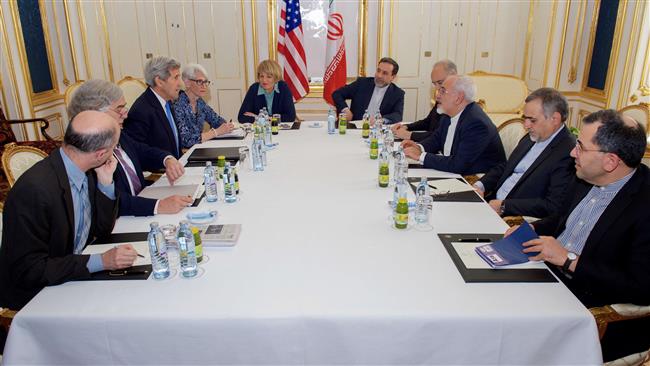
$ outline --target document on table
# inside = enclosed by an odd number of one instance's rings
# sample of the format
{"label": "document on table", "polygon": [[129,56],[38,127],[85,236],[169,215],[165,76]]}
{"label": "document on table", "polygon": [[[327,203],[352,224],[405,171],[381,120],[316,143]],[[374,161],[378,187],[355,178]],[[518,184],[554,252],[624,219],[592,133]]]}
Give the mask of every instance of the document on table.
{"label": "document on table", "polygon": [[[186,173],[174,182],[174,185],[199,185],[203,183],[204,179],[203,173],[199,174],[188,174],[187,170],[186,168]],[[166,175],[157,180],[156,187],[161,186],[170,186],[169,180]]]}
{"label": "document on table", "polygon": [[452,178],[447,179],[443,179],[429,180],[428,183],[432,190],[432,194],[451,193],[456,193],[460,192],[473,191],[472,187],[464,182],[458,179]]}
{"label": "document on table", "polygon": [[[145,240],[144,242],[137,242],[121,243],[124,244],[131,244],[137,252],[137,253],[143,257],[138,256],[136,260],[133,264],[133,266],[146,265],[151,265],[151,259],[148,248],[148,244]],[[82,254],[86,255],[97,254],[101,254],[121,244],[113,243],[111,244],[101,244],[89,245],[84,248]]]}
{"label": "document on table", "polygon": [[216,137],[212,138],[215,139],[220,139],[239,138],[244,138],[246,134],[246,132],[241,128],[238,128],[234,129],[230,132],[226,134],[220,135]]}
{"label": "document on table", "polygon": [[145,188],[140,192],[139,196],[144,198],[159,199],[163,199],[173,195],[177,195],[195,197],[196,193],[199,188],[200,184],[188,184],[186,185],[162,186],[150,186]]}
{"label": "document on table", "polygon": [[[476,248],[486,244],[485,242],[451,242],[452,246],[467,269],[493,269],[487,262],[480,257],[476,251]],[[520,264],[515,264],[494,269],[514,269],[535,268],[540,268],[539,263],[541,262],[527,262]]]}

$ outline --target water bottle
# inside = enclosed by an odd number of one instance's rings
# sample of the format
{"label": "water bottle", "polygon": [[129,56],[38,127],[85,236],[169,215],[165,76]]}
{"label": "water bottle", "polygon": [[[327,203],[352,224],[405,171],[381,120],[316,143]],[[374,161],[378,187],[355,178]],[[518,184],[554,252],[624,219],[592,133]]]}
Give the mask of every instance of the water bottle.
{"label": "water bottle", "polygon": [[427,178],[422,176],[418,186],[416,190],[416,195],[423,195],[425,202],[427,205],[431,203],[432,199],[430,193],[430,189]]}
{"label": "water bottle", "polygon": [[336,130],[335,129],[336,115],[332,107],[330,107],[328,113],[327,121],[328,125],[328,130],[327,128],[328,134],[335,134]]}
{"label": "water bottle", "polygon": [[218,200],[217,191],[217,185],[215,171],[212,165],[211,161],[207,161],[206,166],[204,170],[204,183],[206,198],[207,202],[214,202]]}
{"label": "water bottle", "polygon": [[233,203],[237,200],[235,184],[234,171],[229,162],[227,162],[225,167],[223,179],[224,183],[225,197],[225,202],[229,203]]}
{"label": "water bottle", "polygon": [[383,122],[383,118],[380,112],[378,110],[375,115],[375,125],[380,133],[383,133],[383,127],[384,129]]}
{"label": "water bottle", "polygon": [[195,244],[193,234],[186,219],[180,222],[180,227],[178,233],[178,238],[180,259],[181,275],[184,277],[189,278],[194,277],[198,273],[197,266],[197,261],[195,253]]}
{"label": "water bottle", "polygon": [[388,187],[389,183],[389,155],[386,146],[384,145],[379,156],[379,170],[378,185],[383,188]]}
{"label": "water bottle", "polygon": [[165,239],[163,234],[159,227],[159,222],[151,222],[150,225],[151,230],[148,235],[148,243],[152,266],[153,272],[154,279],[163,279],[169,277],[170,271]]}
{"label": "water bottle", "polygon": [[262,145],[261,140],[257,139],[255,139],[251,147],[252,155],[252,159],[251,159],[253,166],[253,170],[256,171],[263,171],[264,167],[262,159]]}
{"label": "water bottle", "polygon": [[405,155],[402,147],[400,146],[395,154],[394,165],[394,175],[396,183],[400,178],[406,179],[408,170],[408,162]]}
{"label": "water bottle", "polygon": [[384,140],[384,146],[386,146],[389,154],[392,154],[393,150],[394,140],[394,135],[391,129],[390,128],[386,128],[386,129],[383,136]]}
{"label": "water bottle", "polygon": [[428,225],[429,217],[429,212],[428,205],[429,207],[429,202],[428,198],[424,192],[424,190],[422,190],[418,187],[416,198],[415,217],[415,221],[418,226],[424,226]]}
{"label": "water bottle", "polygon": [[362,123],[363,121],[362,128],[362,138],[368,138],[370,134],[369,115],[368,111],[366,109],[365,112],[362,118]]}
{"label": "water bottle", "polygon": [[273,142],[272,141],[272,128],[268,118],[266,117],[265,116],[264,123],[264,130],[263,128],[264,134],[264,142],[266,146],[272,146]]}

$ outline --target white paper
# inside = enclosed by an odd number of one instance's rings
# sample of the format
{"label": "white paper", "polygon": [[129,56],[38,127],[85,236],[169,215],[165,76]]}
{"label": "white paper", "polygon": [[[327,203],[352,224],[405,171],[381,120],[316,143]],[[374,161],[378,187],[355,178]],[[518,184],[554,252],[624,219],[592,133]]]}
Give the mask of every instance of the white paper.
{"label": "white paper", "polygon": [[473,242],[452,242],[451,244],[458,255],[467,269],[489,269],[492,267],[487,263],[476,253],[475,248],[481,245],[490,244],[486,242],[481,242],[477,243]]}
{"label": "white paper", "polygon": [[163,199],[173,195],[177,195],[195,197],[199,184],[189,184],[187,185],[161,186],[150,186],[145,188],[141,191],[139,195],[140,197],[156,199]]}
{"label": "white paper", "polygon": [[[174,182],[174,185],[198,185],[202,184],[204,179],[203,175],[195,175],[187,174],[187,168],[186,168],[186,173]],[[170,186],[169,181],[166,175],[161,177],[155,186]]]}
{"label": "white paper", "polygon": [[235,137],[244,137],[245,135],[245,131],[241,128],[235,128],[230,132],[226,134],[220,135],[216,137],[212,138],[214,139],[217,139]]}
{"label": "white paper", "polygon": [[145,258],[138,256],[136,260],[133,264],[133,266],[146,265],[151,264],[151,260],[148,248],[148,244],[145,240],[144,242],[135,242],[117,243],[105,244],[89,245],[83,250],[82,254],[86,255],[97,254],[101,254],[113,248],[122,244],[131,244],[137,252]]}
{"label": "white paper", "polygon": [[428,182],[431,189],[431,193],[435,194],[450,193],[455,193],[459,192],[472,191],[473,189],[472,187],[464,182],[457,179],[445,179],[433,180]]}

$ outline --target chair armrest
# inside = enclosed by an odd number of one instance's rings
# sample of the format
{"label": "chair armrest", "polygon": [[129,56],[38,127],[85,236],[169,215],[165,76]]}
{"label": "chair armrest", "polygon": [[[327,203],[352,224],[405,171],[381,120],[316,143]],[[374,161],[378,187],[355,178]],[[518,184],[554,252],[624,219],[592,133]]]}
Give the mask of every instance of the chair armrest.
{"label": "chair armrest", "polygon": [[595,318],[599,333],[599,337],[602,339],[609,323],[625,320],[648,317],[650,317],[650,306],[639,306],[631,304],[614,304],[601,307],[590,308],[589,310]]}
{"label": "chair armrest", "polygon": [[49,122],[47,119],[41,118],[34,118],[32,119],[9,120],[4,121],[10,124],[19,124],[34,123],[38,122],[40,126],[40,129],[41,133],[46,140],[51,141],[54,139],[45,131],[49,128]]}
{"label": "chair armrest", "polygon": [[10,325],[16,313],[16,311],[4,308],[0,308],[0,326],[2,326],[6,331],[8,333]]}

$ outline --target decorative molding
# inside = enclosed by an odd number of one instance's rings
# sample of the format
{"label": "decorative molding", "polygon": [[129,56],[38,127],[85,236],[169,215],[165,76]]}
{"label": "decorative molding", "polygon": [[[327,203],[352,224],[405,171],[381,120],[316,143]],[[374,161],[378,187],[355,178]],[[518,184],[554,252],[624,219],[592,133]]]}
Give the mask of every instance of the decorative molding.
{"label": "decorative molding", "polygon": [[558,2],[557,0],[554,0],[551,15],[551,26],[547,38],[546,58],[544,66],[543,79],[542,86],[546,86],[548,77],[548,66],[550,63],[550,58],[552,51],[553,42],[552,42],[555,30],[556,22],[556,17]]}
{"label": "decorative molding", "polygon": [[578,20],[576,25],[576,29],[574,35],[570,67],[567,80],[571,85],[576,81],[577,77],[577,70],[579,61],[578,57],[580,53],[583,35],[585,14],[586,14],[587,1],[581,1],[580,6],[578,10]]}
{"label": "decorative molding", "polygon": [[379,0],[378,5],[379,6],[378,13],[377,39],[376,58],[376,64],[382,56],[383,37],[384,19],[384,0]]}
{"label": "decorative molding", "polygon": [[63,54],[63,47],[60,34],[58,18],[57,14],[56,7],[58,3],[56,2],[52,2],[52,13],[54,22],[54,26],[56,33],[57,44],[59,49],[59,53],[63,78],[62,82],[66,86],[70,85],[70,81],[67,77],[67,74],[65,68],[66,63]]}
{"label": "decorative molding", "polygon": [[[253,54],[253,60],[254,64],[253,66],[253,70],[257,70],[256,69],[259,63],[259,52],[258,45],[259,41],[257,33],[256,5],[255,0],[250,0],[252,25],[252,32]],[[255,76],[252,80],[257,80],[256,72],[254,72]]]}
{"label": "decorative molding", "polygon": [[556,71],[556,76],[554,85],[555,89],[559,89],[559,84],[562,71],[564,52],[566,37],[571,6],[574,1],[570,0],[566,4],[565,9],[564,22],[562,30],[561,42],[560,47],[558,59],[558,65]]}
{"label": "decorative molding", "polygon": [[111,49],[110,44],[110,40],[106,15],[105,11],[104,0],[100,0],[99,3],[99,7],[100,15],[102,23],[102,27],[105,45],[105,49],[109,74],[110,81],[115,82],[115,78],[113,66]]}
{"label": "decorative molding", "polygon": [[[638,90],[642,96],[650,96],[650,81],[648,77],[650,73],[650,36],[647,42],[642,71]],[[646,9],[650,7],[650,3],[645,2]]]}
{"label": "decorative molding", "polygon": [[359,21],[358,44],[358,76],[366,76],[366,41],[365,36],[367,33],[367,13],[368,7],[367,0],[360,0],[359,5]]}
{"label": "decorative molding", "polygon": [[[25,118],[21,100],[20,101],[20,96],[17,92],[18,87],[13,60],[10,53],[9,42],[8,36],[6,31],[2,31],[2,39],[4,43],[4,48],[7,53],[7,58],[9,66],[9,72],[11,77],[12,83],[12,91],[14,92],[14,96],[20,120]],[[4,16],[2,4],[0,2],[0,29],[4,30],[7,29],[4,20]],[[10,117],[7,109],[6,113],[8,118]],[[9,108],[8,107],[5,99],[5,108]]]}
{"label": "decorative molding", "polygon": [[532,36],[533,23],[534,11],[534,7],[536,3],[536,0],[530,0],[529,5],[529,9],[527,30],[525,43],[523,64],[522,67],[522,74],[521,79],[525,81],[528,77],[527,73],[529,72],[529,52],[530,44]]}
{"label": "decorative molding", "polygon": [[76,49],[74,43],[74,39],[71,26],[70,19],[70,11],[68,7],[69,0],[63,0],[64,12],[66,23],[68,35],[68,39],[70,47],[71,53],[71,58],[74,72],[75,82],[80,79],[78,67],[78,63],[76,57]]}
{"label": "decorative molding", "polygon": [[277,36],[276,31],[278,31],[278,27],[276,23],[277,16],[276,11],[277,8],[275,0],[267,0],[267,19],[268,41],[268,47],[269,59],[277,61]]}
{"label": "decorative molding", "polygon": [[240,0],[241,22],[243,50],[244,64],[244,77],[245,81],[244,90],[249,86],[249,71],[247,59],[247,49],[246,45],[247,39],[246,35],[245,16],[245,9],[244,0]]}
{"label": "decorative molding", "polygon": [[82,45],[83,54],[85,63],[86,77],[88,79],[92,79],[90,63],[89,59],[87,42],[86,25],[85,18],[83,14],[83,10],[82,8],[81,1],[77,1],[77,12],[78,20],[80,25],[80,29]]}

